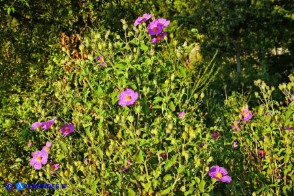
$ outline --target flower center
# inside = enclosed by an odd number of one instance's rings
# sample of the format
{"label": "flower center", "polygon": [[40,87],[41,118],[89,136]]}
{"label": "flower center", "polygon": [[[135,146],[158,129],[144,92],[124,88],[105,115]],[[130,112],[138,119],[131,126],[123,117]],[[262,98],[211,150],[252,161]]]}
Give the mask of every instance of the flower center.
{"label": "flower center", "polygon": [[39,162],[43,159],[41,158],[43,157],[39,156],[35,159]]}
{"label": "flower center", "polygon": [[126,101],[130,101],[131,100],[131,96],[129,95],[127,95],[125,99]]}
{"label": "flower center", "polygon": [[218,172],[216,175],[216,176],[218,179],[222,178],[223,174],[222,176],[222,173]]}
{"label": "flower center", "polygon": [[248,114],[247,112],[246,112],[244,112],[242,113],[245,118]]}
{"label": "flower center", "polygon": [[155,26],[153,29],[154,32],[157,32],[158,30],[157,26],[156,28]]}
{"label": "flower center", "polygon": [[65,130],[66,133],[70,133],[68,132],[70,131],[68,127],[66,127]]}

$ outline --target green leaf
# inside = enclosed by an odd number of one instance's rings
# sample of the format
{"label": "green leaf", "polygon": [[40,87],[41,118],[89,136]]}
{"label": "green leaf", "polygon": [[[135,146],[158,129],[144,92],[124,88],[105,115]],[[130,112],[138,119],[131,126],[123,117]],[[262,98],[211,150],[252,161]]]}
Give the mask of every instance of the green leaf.
{"label": "green leaf", "polygon": [[94,194],[93,193],[91,190],[87,189],[86,188],[86,193],[90,194]]}
{"label": "green leaf", "polygon": [[154,104],[159,103],[157,102],[162,102],[163,98],[161,97],[155,97],[153,103]]}
{"label": "green leaf", "polygon": [[123,71],[126,70],[127,67],[126,64],[120,63],[116,64],[115,67],[116,67]]}
{"label": "green leaf", "polygon": [[57,160],[61,161],[62,160],[66,157],[65,156],[64,154],[58,154],[57,156]]}
{"label": "green leaf", "polygon": [[138,150],[140,151],[135,155],[135,158],[136,162],[141,163],[143,162],[144,156],[144,152],[143,154],[142,150]]}
{"label": "green leaf", "polygon": [[160,195],[165,195],[169,194],[172,188],[171,186],[167,188],[160,192]]}
{"label": "green leaf", "polygon": [[175,111],[175,106],[172,101],[171,103],[170,101],[169,106],[169,108],[173,111]]}
{"label": "green leaf", "polygon": [[14,162],[20,162],[24,161],[20,158],[18,158],[14,160],[16,161]]}
{"label": "green leaf", "polygon": [[[90,127],[86,127],[85,130],[87,136],[92,140],[92,136],[90,132]],[[85,126],[84,125],[84,127],[85,127]]]}
{"label": "green leaf", "polygon": [[204,192],[204,190],[206,182],[203,180],[202,180],[199,185],[199,190],[202,192]]}
{"label": "green leaf", "polygon": [[166,171],[173,165],[175,164],[177,159],[178,155],[174,155],[171,160],[168,160],[165,165],[164,168]]}
{"label": "green leaf", "polygon": [[142,51],[147,51],[148,49],[148,47],[143,43],[140,44],[140,49],[144,50]]}
{"label": "green leaf", "polygon": [[186,68],[185,68],[181,66],[179,68],[180,73],[179,76],[182,77],[186,77]]}
{"label": "green leaf", "polygon": [[128,196],[136,196],[136,192],[130,188],[128,188]]}
{"label": "green leaf", "polygon": [[185,166],[183,165],[181,165],[179,166],[177,171],[179,172],[177,173],[181,173],[185,170]]}
{"label": "green leaf", "polygon": [[167,182],[171,180],[172,180],[172,176],[169,174],[168,174],[164,176],[163,180],[166,182]]}
{"label": "green leaf", "polygon": [[151,182],[149,182],[146,184],[142,183],[142,187],[143,186],[145,191],[148,191],[149,190],[151,186]]}
{"label": "green leaf", "polygon": [[101,87],[99,85],[98,88],[95,92],[95,94],[98,98],[102,96],[103,95],[103,91]]}

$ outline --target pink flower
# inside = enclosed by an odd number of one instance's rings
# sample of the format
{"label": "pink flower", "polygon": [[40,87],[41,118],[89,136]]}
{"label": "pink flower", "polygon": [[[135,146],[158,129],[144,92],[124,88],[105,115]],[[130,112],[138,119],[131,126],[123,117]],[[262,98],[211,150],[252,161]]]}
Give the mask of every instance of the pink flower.
{"label": "pink flower", "polygon": [[165,19],[166,18],[159,18],[158,21],[159,24],[163,26],[163,28],[166,28],[170,23],[170,21]]}
{"label": "pink flower", "polygon": [[61,126],[60,133],[61,131],[64,136],[68,136],[70,133],[74,132],[74,125],[72,124],[65,124]]}
{"label": "pink flower", "polygon": [[100,65],[104,67],[106,64],[104,60],[103,56],[99,56],[95,59],[99,62],[100,62]]}
{"label": "pink flower", "polygon": [[228,176],[228,172],[222,167],[215,165],[217,166],[212,166],[209,171],[209,173],[208,173],[210,177],[222,182],[229,183],[233,180],[230,178],[232,177]]}
{"label": "pink flower", "polygon": [[59,169],[59,165],[61,164],[53,164],[52,166],[52,170],[55,171]]}
{"label": "pink flower", "polygon": [[241,110],[242,120],[247,121],[248,121],[252,118],[252,114],[249,110],[248,107],[246,107]]}
{"label": "pink flower", "polygon": [[237,148],[238,146],[238,142],[236,141],[235,140],[232,144],[232,148]]}
{"label": "pink flower", "polygon": [[56,119],[56,117],[54,117],[54,118],[48,121],[44,122],[34,122],[31,126],[31,130],[34,130],[38,128],[42,128],[44,130],[42,131],[47,130],[54,124],[54,123]]}
{"label": "pink flower", "polygon": [[163,29],[163,26],[157,21],[159,20],[154,20],[150,23],[149,24],[147,28],[150,35],[157,35],[161,33]]}
{"label": "pink flower", "polygon": [[164,33],[162,33],[158,35],[154,38],[152,38],[151,43],[153,44],[158,42],[162,40],[167,34],[165,31]]}
{"label": "pink flower", "polygon": [[185,113],[186,112],[182,111],[178,114],[179,118],[184,118],[185,117]]}
{"label": "pink flower", "polygon": [[132,90],[127,88],[128,89],[124,89],[121,93],[120,92],[118,104],[123,107],[126,106],[133,105],[136,101],[138,98],[138,93]]}
{"label": "pink flower", "polygon": [[131,163],[131,161],[129,159],[125,162],[127,162],[127,165],[125,166],[123,166],[123,170],[124,172],[129,171]]}
{"label": "pink flower", "polygon": [[161,153],[159,156],[162,158],[166,157],[168,155],[165,153]]}
{"label": "pink flower", "polygon": [[235,120],[231,127],[232,127],[235,132],[238,131],[242,130],[241,129],[240,125],[238,120]]}
{"label": "pink flower", "polygon": [[48,153],[51,147],[51,142],[47,141],[46,144],[42,149],[42,151],[46,151]]}
{"label": "pink flower", "polygon": [[30,165],[34,167],[36,170],[40,170],[42,167],[43,164],[44,166],[47,162],[48,158],[48,153],[45,151],[37,151],[33,153],[33,158],[30,159]]}
{"label": "pink flower", "polygon": [[31,147],[32,146],[32,142],[33,141],[29,140],[28,145],[28,147]]}
{"label": "pink flower", "polygon": [[51,167],[53,171],[50,173],[52,174],[56,173],[54,172],[59,169],[59,164],[53,164]]}
{"label": "pink flower", "polygon": [[152,15],[147,13],[143,14],[143,16],[138,17],[134,23],[134,26],[136,26],[140,24],[145,22],[152,17]]}
{"label": "pink flower", "polygon": [[261,149],[260,148],[257,152],[257,154],[260,156],[258,157],[264,158],[266,154],[265,150]]}
{"label": "pink flower", "polygon": [[214,140],[217,140],[220,134],[219,135],[219,131],[218,133],[217,131],[213,133],[212,136]]}

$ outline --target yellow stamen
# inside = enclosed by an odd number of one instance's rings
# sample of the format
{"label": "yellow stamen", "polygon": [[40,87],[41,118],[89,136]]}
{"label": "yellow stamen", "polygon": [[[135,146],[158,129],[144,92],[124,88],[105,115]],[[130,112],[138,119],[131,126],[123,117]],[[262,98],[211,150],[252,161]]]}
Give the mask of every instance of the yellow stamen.
{"label": "yellow stamen", "polygon": [[216,176],[218,179],[222,178],[223,174],[222,176],[222,173],[218,172]]}
{"label": "yellow stamen", "polygon": [[43,157],[39,156],[35,159],[39,162],[43,159],[41,158]]}
{"label": "yellow stamen", "polygon": [[130,101],[131,100],[131,96],[127,95],[125,99],[126,101]]}

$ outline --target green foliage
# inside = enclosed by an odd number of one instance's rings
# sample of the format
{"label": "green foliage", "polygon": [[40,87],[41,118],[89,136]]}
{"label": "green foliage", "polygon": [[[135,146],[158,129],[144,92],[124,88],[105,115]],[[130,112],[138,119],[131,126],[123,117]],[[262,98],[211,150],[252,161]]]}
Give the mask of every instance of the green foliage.
{"label": "green foliage", "polygon": [[[289,76],[290,82],[279,85],[280,91],[276,90],[278,81],[285,78],[277,72],[278,79],[270,80],[271,63],[280,62],[282,55],[272,56],[270,49],[280,47],[289,49],[290,53],[282,54],[287,64],[291,62],[293,47],[293,24],[292,4],[273,1],[177,1],[100,1],[56,1],[37,4],[33,1],[20,0],[13,2],[0,0],[1,26],[3,30],[0,35],[4,40],[1,46],[0,65],[4,82],[0,84],[0,185],[10,182],[36,183],[40,182],[66,184],[68,188],[57,190],[26,190],[22,194],[65,195],[117,195],[121,194],[136,195],[232,195],[290,195],[293,191],[293,132],[294,108],[292,98],[294,82],[293,76]],[[168,36],[158,44],[151,44],[144,24],[133,28],[133,20],[147,11],[155,16],[168,18],[171,22]],[[53,161],[43,166],[41,171],[34,170],[29,164],[32,153],[42,148],[46,141],[52,141],[48,159]],[[140,94],[135,105],[120,108],[117,97],[124,88],[131,88]],[[229,185],[208,177],[209,167],[217,164],[227,169],[232,181]],[[240,109],[248,104],[253,114],[251,121],[240,121],[241,131],[233,132],[232,123],[241,118]],[[55,124],[48,131],[29,131],[32,122],[47,120],[57,116]],[[187,57],[194,45],[192,41],[202,43],[201,53],[204,60],[188,62]],[[61,136],[59,129],[63,123],[73,123],[76,131],[67,137]],[[243,68],[241,77],[233,70],[236,66],[234,56],[239,53]],[[52,163],[60,163],[60,168],[52,174]],[[103,56],[106,66],[102,66],[96,56]],[[240,89],[240,81],[245,93],[232,92],[233,89]],[[217,131],[221,136],[216,140],[212,140],[212,134]],[[177,116],[182,110],[186,113],[184,119]],[[258,156],[259,150],[264,150],[265,158]],[[239,147],[232,148],[233,141],[238,141]],[[29,140],[33,142],[32,148],[27,146]],[[275,93],[280,94],[279,100],[275,99]],[[219,95],[223,88],[226,95]],[[9,194],[2,189],[0,193]],[[257,96],[251,97],[251,91]]]}
{"label": "green foliage", "polygon": [[[81,54],[87,53],[87,59],[73,59],[69,50],[64,50],[64,54],[54,56],[53,61],[57,67],[50,67],[45,71],[49,75],[43,80],[38,80],[33,93],[25,93],[10,99],[11,103],[2,109],[1,116],[4,125],[1,129],[8,135],[17,136],[17,130],[28,130],[31,123],[37,121],[44,121],[56,115],[58,119],[57,125],[71,122],[76,126],[75,133],[72,137],[60,136],[57,126],[48,131],[26,131],[26,136],[17,142],[22,146],[21,155],[17,150],[4,153],[2,158],[7,157],[12,157],[3,162],[3,168],[17,154],[23,162],[28,162],[31,153],[36,150],[47,140],[53,142],[50,151],[50,159],[61,164],[61,168],[57,173],[57,179],[50,174],[50,168],[49,164],[45,166],[44,171],[34,171],[27,163],[26,178],[23,182],[47,181],[67,184],[67,189],[59,190],[56,194],[70,193],[79,194],[85,193],[92,194],[101,194],[106,191],[115,194],[126,192],[148,193],[160,192],[164,194],[172,192],[176,193],[185,188],[190,179],[197,173],[202,176],[197,177],[195,185],[188,188],[190,192],[196,191],[198,186],[202,187],[199,192],[205,192],[204,181],[209,155],[196,159],[191,155],[200,153],[197,140],[209,143],[208,138],[202,138],[205,127],[201,113],[197,108],[203,98],[203,92],[216,75],[217,71],[213,62],[192,64],[195,70],[190,70],[182,60],[182,54],[186,52],[186,46],[177,46],[175,42],[168,43],[166,39],[157,45],[151,45],[145,23],[132,31],[126,31],[124,38],[109,32],[99,33],[92,31],[84,39],[80,49]],[[139,93],[139,99],[133,107],[121,107],[117,105],[118,95],[125,88],[132,88]],[[2,174],[12,181],[16,180],[17,176],[13,176],[13,168],[9,168]],[[130,172],[121,171],[127,159],[131,160]],[[103,56],[106,63],[105,68],[95,59],[98,55]],[[179,112],[185,110],[187,119],[179,120],[177,116]],[[35,146],[31,148],[24,147],[30,138]],[[198,121],[197,130],[191,126]],[[161,153],[166,153],[168,157],[160,157]],[[10,140],[3,136],[7,145]],[[87,159],[88,165],[84,164]]]}

